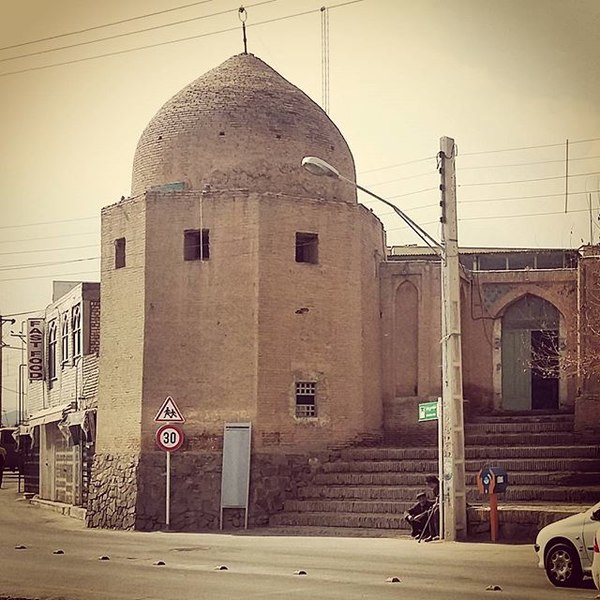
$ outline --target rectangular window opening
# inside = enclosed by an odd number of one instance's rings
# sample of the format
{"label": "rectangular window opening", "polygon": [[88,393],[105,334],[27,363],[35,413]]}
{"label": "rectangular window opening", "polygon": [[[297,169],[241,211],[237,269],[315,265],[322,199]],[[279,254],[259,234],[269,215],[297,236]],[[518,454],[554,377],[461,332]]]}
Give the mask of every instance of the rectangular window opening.
{"label": "rectangular window opening", "polygon": [[115,269],[122,268],[126,266],[126,238],[119,238],[114,241],[115,249]]}
{"label": "rectangular window opening", "polygon": [[188,261],[195,260],[209,260],[210,256],[210,246],[209,229],[203,229],[201,230],[184,230],[184,260]]}
{"label": "rectangular window opening", "polygon": [[316,396],[316,382],[296,382],[296,417],[317,417]]}
{"label": "rectangular window opening", "polygon": [[318,264],[318,234],[313,233],[296,232],[296,262]]}

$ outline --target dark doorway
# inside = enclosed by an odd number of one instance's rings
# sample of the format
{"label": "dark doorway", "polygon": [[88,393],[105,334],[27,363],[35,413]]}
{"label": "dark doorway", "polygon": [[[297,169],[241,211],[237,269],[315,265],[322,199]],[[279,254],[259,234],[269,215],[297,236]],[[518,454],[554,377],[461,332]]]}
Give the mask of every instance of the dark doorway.
{"label": "dark doorway", "polygon": [[559,405],[559,359],[558,348],[559,338],[557,330],[533,330],[531,334],[532,367],[531,372],[531,406],[533,410],[547,410],[558,409]]}
{"label": "dark doorway", "polygon": [[559,383],[560,379],[559,360],[559,328],[560,316],[558,310],[551,304],[538,296],[526,295],[507,308],[502,319],[502,403],[504,411],[559,410]]}

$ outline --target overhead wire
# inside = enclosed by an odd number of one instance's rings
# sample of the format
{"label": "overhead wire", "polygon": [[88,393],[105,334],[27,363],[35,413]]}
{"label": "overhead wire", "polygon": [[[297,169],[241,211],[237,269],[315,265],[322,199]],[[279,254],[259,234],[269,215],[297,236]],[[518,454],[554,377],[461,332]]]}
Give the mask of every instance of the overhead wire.
{"label": "overhead wire", "polygon": [[[84,62],[138,51],[212,36],[230,32],[236,31],[240,28],[237,26],[214,31],[208,32],[171,40],[115,51],[88,57],[84,57],[47,65],[42,65],[1,73],[0,77],[4,77],[24,73]],[[255,22],[247,25],[248,28],[255,27],[307,15],[320,11],[320,9],[312,9],[300,12]],[[353,4],[366,1],[367,0],[346,0],[348,1],[328,6],[329,9],[334,9]]]}
{"label": "overhead wire", "polygon": [[463,184],[458,184],[457,187],[470,187],[474,186],[497,185],[523,183],[542,181],[556,180],[558,179],[563,180],[567,178],[569,179],[573,178],[600,174],[600,171],[586,173],[563,175],[528,179],[493,182],[474,182]]}
{"label": "overhead wire", "polygon": [[98,229],[95,231],[86,232],[68,233],[64,233],[60,235],[46,236],[40,236],[33,238],[23,238],[7,240],[0,240],[0,244],[7,243],[19,243],[32,242],[42,240],[55,239],[67,237],[75,237],[93,235],[97,235],[100,233]]}
{"label": "overhead wire", "polygon": [[[494,149],[482,151],[477,151],[464,153],[460,153],[461,157],[507,152],[523,150],[538,149],[554,147],[564,147],[566,142],[560,142],[560,143],[515,147],[500,149]],[[592,138],[580,140],[569,140],[569,145],[593,142],[600,141],[600,136],[595,138]]]}
{"label": "overhead wire", "polygon": [[0,252],[0,256],[3,256],[17,254],[26,254],[44,252],[50,252],[72,250],[76,250],[95,247],[98,247],[98,244],[89,244],[91,245],[86,245],[74,247],[47,248],[14,251],[8,252]]}
{"label": "overhead wire", "polygon": [[7,46],[0,47],[0,51],[52,40],[88,32],[129,22],[180,10],[187,8],[212,2],[213,0],[201,0],[199,1],[180,6],[144,14],[104,24],[64,33],[19,43]]}
{"label": "overhead wire", "polygon": [[99,214],[95,216],[75,218],[66,219],[50,221],[20,224],[4,225],[0,226],[0,229],[10,229],[27,227],[36,226],[58,224],[62,223],[75,222],[90,220],[97,220],[101,217]]}
{"label": "overhead wire", "polygon": [[[130,32],[125,32],[103,37],[54,48],[50,48],[16,56],[0,58],[0,62],[5,62],[54,52],[111,40],[139,34],[179,25],[191,22],[223,15],[234,12],[237,13],[239,9],[234,8],[203,15],[188,18],[172,22],[148,27]],[[280,0],[261,0],[263,1],[248,5],[247,8],[256,7],[276,2]]]}

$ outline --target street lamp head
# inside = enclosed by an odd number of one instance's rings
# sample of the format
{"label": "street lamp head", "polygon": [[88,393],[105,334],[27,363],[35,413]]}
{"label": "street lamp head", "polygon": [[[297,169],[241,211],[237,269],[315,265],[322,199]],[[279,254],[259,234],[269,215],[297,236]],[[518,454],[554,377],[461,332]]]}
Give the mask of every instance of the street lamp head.
{"label": "street lamp head", "polygon": [[307,156],[302,159],[302,167],[312,174],[314,175],[340,178],[340,174],[335,168],[325,161],[319,158],[311,156]]}

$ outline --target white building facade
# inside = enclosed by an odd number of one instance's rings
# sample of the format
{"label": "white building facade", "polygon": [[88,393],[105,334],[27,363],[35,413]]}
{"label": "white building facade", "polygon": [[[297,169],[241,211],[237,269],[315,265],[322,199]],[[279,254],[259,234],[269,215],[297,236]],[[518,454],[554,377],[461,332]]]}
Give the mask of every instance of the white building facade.
{"label": "white building facade", "polygon": [[79,506],[85,506],[90,472],[95,449],[95,417],[97,402],[98,360],[100,333],[100,287],[98,283],[84,282],[54,282],[52,303],[46,307],[43,315],[28,322],[36,321],[43,334],[43,373],[32,371],[31,359],[32,335],[28,335],[28,364],[29,380],[26,411],[27,419],[20,429],[21,435],[28,435],[31,441],[24,445],[26,470],[39,474],[37,489],[32,489],[43,499]]}

